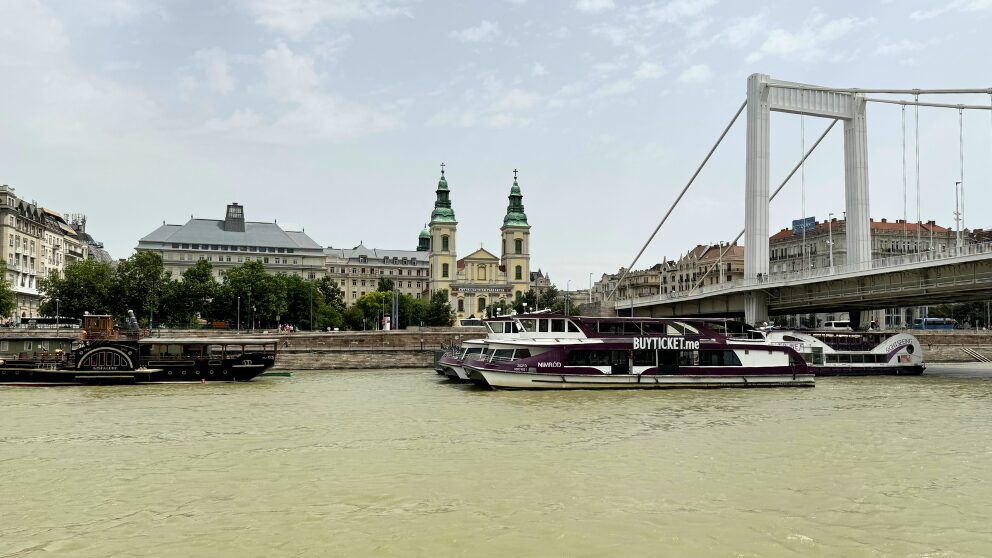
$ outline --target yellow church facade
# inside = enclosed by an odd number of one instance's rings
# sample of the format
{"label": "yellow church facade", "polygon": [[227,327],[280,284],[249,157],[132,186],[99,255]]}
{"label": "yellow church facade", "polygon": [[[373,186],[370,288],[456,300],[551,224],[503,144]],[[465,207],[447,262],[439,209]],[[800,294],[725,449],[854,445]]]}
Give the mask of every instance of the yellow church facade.
{"label": "yellow church facade", "polygon": [[508,310],[511,303],[530,289],[530,228],[524,208],[516,171],[508,199],[509,203],[501,228],[501,252],[499,256],[481,248],[459,259],[456,250],[457,223],[443,166],[436,193],[435,205],[428,228],[421,235],[420,248],[427,248],[430,265],[429,292],[447,291],[457,326],[464,320],[483,318],[491,305]]}

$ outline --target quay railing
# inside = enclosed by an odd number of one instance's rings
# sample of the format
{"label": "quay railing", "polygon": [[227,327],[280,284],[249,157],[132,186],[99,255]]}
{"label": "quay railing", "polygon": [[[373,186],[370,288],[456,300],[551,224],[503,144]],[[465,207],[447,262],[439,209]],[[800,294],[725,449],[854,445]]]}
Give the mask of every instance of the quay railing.
{"label": "quay railing", "polygon": [[893,269],[905,266],[923,263],[941,262],[949,264],[955,260],[984,255],[992,256],[992,241],[967,245],[960,248],[943,252],[929,251],[885,257],[863,262],[801,270],[770,273],[764,276],[744,278],[708,285],[704,285],[688,291],[677,291],[649,296],[616,300],[617,309],[623,309],[626,305],[676,301],[699,295],[710,294],[741,288],[769,286],[779,286],[783,283],[841,276],[879,270]]}

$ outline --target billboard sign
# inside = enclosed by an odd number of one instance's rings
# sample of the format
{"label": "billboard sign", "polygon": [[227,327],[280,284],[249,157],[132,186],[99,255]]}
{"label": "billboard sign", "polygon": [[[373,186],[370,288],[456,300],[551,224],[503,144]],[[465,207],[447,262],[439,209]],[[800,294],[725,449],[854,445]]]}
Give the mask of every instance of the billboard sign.
{"label": "billboard sign", "polygon": [[792,221],[792,227],[795,235],[801,235],[805,232],[807,233],[813,231],[816,227],[816,220],[814,216]]}

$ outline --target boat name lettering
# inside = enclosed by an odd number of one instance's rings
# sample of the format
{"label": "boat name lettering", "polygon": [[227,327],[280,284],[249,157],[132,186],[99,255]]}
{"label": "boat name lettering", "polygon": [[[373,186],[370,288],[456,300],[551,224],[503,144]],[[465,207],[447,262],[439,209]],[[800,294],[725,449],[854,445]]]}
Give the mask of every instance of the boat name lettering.
{"label": "boat name lettering", "polygon": [[538,362],[537,365],[540,368],[545,368],[560,367],[562,366],[561,362]]}
{"label": "boat name lettering", "polygon": [[656,337],[636,338],[633,339],[633,350],[698,350],[700,346],[700,341],[696,340],[691,340],[680,337]]}
{"label": "boat name lettering", "polygon": [[886,353],[891,351],[911,344],[913,342],[909,339],[904,338],[893,342],[886,346]]}

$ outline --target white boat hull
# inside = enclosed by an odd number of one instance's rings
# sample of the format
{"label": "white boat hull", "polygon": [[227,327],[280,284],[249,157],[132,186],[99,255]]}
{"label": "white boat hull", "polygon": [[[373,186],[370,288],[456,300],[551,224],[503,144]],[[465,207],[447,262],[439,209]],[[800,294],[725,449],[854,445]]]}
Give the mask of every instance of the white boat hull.
{"label": "white boat hull", "polygon": [[468,381],[470,380],[464,367],[450,364],[445,364],[445,376],[453,380],[457,380]]}
{"label": "white boat hull", "polygon": [[776,374],[719,376],[707,375],[596,375],[529,373],[523,372],[508,372],[474,369],[468,370],[468,377],[477,383],[486,385],[495,389],[680,389],[776,387],[813,387],[815,382],[813,374]]}

